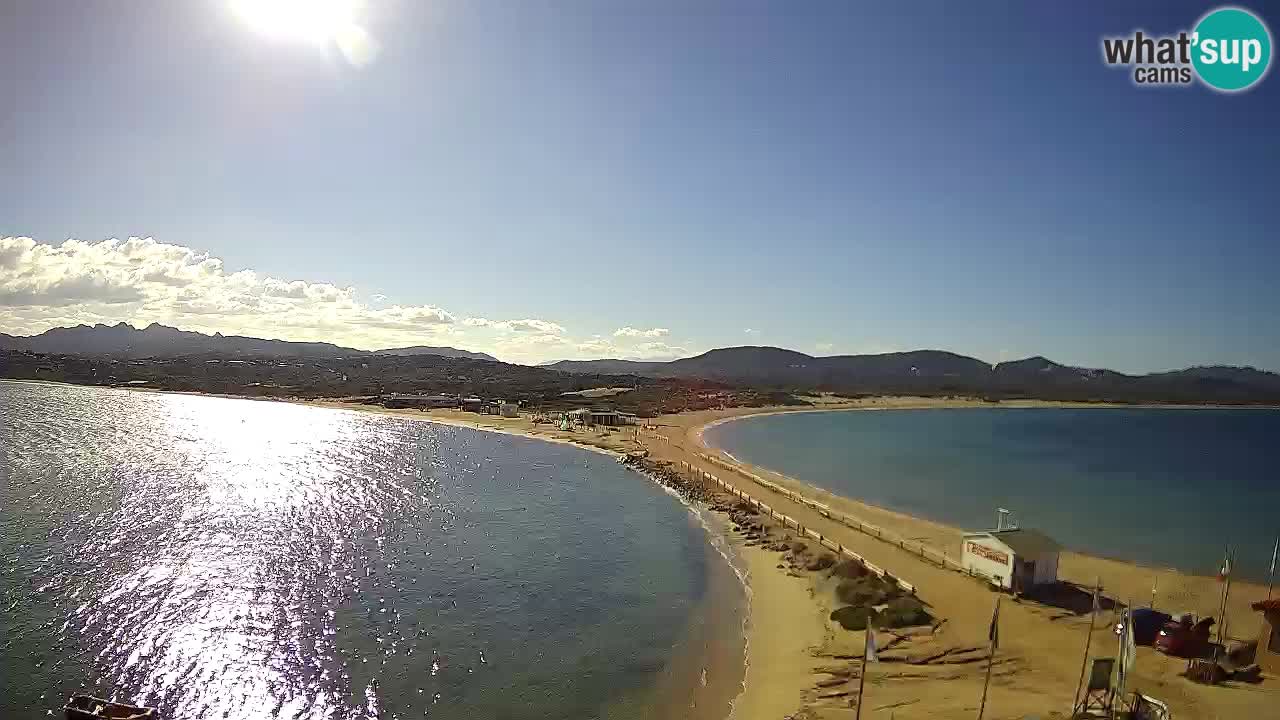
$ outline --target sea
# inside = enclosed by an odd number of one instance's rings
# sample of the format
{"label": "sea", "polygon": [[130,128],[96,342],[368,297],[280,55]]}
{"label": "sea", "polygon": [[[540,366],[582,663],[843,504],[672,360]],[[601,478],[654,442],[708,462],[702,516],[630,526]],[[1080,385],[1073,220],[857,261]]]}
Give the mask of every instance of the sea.
{"label": "sea", "polygon": [[563,444],[379,415],[285,403],[0,381],[0,718],[59,716],[66,697],[80,693],[159,707],[163,717],[190,719],[307,718],[627,718],[696,716],[689,707],[702,702],[703,717],[724,717],[741,681],[745,593],[701,515],[659,485],[603,455]]}
{"label": "sea", "polygon": [[741,460],[787,475],[839,495],[966,529],[990,529],[997,523],[997,508],[1009,509],[1018,525],[1042,530],[1070,549],[1089,554],[1200,574],[1216,574],[1230,545],[1235,553],[1234,575],[1265,582],[1280,526],[1280,411],[1261,409],[1098,408],[975,408],[870,410],[761,415],[722,424],[706,430],[706,441]]}

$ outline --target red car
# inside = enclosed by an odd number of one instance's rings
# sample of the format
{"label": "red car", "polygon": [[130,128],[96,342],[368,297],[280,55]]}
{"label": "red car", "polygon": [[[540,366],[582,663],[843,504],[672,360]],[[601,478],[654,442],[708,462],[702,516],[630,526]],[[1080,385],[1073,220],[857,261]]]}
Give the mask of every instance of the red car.
{"label": "red car", "polygon": [[1207,654],[1210,648],[1210,628],[1214,623],[1214,619],[1210,617],[1202,618],[1194,622],[1189,617],[1178,620],[1173,620],[1165,623],[1156,636],[1154,644],[1155,648],[1166,654],[1184,657],[1201,657]]}

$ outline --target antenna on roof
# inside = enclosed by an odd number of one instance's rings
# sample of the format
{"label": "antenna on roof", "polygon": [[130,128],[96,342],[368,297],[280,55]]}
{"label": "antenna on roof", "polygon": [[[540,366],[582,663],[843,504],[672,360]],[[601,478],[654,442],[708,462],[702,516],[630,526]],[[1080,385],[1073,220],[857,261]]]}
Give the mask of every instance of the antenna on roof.
{"label": "antenna on roof", "polygon": [[997,521],[996,530],[1001,531],[1007,529],[1011,529],[1016,526],[1008,519],[1011,513],[1010,510],[1003,508],[997,508]]}

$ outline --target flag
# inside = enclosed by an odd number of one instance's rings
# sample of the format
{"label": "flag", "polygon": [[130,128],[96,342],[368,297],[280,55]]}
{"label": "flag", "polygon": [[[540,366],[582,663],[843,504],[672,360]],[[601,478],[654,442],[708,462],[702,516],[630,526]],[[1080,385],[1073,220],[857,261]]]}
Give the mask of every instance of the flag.
{"label": "flag", "polygon": [[1273,575],[1276,569],[1277,561],[1277,554],[1280,553],[1280,537],[1278,537],[1274,547],[1273,548],[1273,553],[1269,573]]}
{"label": "flag", "polygon": [[865,662],[878,662],[877,652],[874,627],[868,622],[865,633],[866,637],[864,655]]}
{"label": "flag", "polygon": [[1118,691],[1123,694],[1128,676],[1133,669],[1136,659],[1136,643],[1134,637],[1131,609],[1126,609],[1124,616],[1125,631],[1121,637],[1118,662]]}
{"label": "flag", "polygon": [[1100,601],[1100,585],[1095,585],[1092,595],[1092,613],[1097,613],[1101,610]]}
{"label": "flag", "polygon": [[1123,642],[1122,661],[1124,670],[1126,674],[1133,669],[1136,659],[1136,644],[1134,634],[1132,616],[1132,609],[1126,611],[1125,633]]}
{"label": "flag", "polygon": [[1220,582],[1225,581],[1229,576],[1231,571],[1229,551],[1224,557],[1217,577]]}
{"label": "flag", "polygon": [[998,635],[999,637],[998,624],[999,613],[1000,607],[998,598],[991,622],[989,633],[991,652],[994,653],[998,646]]}

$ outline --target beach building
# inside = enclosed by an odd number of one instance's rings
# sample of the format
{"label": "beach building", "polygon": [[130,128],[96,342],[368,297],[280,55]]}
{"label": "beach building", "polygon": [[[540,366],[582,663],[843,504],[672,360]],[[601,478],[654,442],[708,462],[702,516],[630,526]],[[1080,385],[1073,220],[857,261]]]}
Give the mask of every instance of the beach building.
{"label": "beach building", "polygon": [[592,425],[617,426],[625,424],[621,413],[613,410],[591,410],[588,414],[588,424]]}
{"label": "beach building", "polygon": [[459,404],[458,397],[446,395],[429,395],[395,394],[383,398],[383,405],[388,408],[456,408]]}
{"label": "beach building", "polygon": [[1017,527],[967,533],[963,536],[961,562],[964,569],[973,574],[989,578],[1001,587],[1016,592],[1026,592],[1035,586],[1057,583],[1058,564],[1061,546],[1047,535],[1035,530]]}
{"label": "beach building", "polygon": [[479,413],[483,412],[484,401],[478,397],[467,397],[460,400],[460,405],[463,410],[473,412]]}
{"label": "beach building", "polygon": [[1262,671],[1273,676],[1280,675],[1280,599],[1270,599],[1251,604],[1252,609],[1264,614],[1257,645],[1255,661]]}

